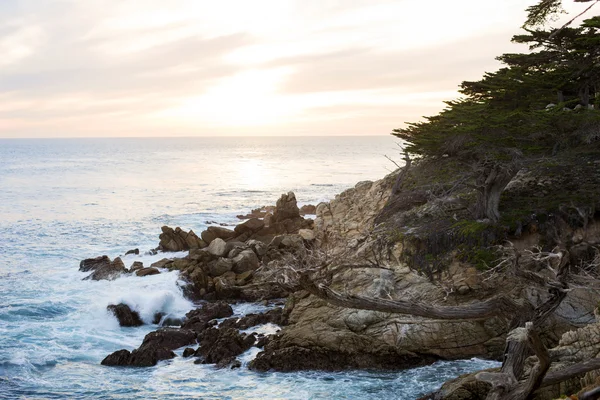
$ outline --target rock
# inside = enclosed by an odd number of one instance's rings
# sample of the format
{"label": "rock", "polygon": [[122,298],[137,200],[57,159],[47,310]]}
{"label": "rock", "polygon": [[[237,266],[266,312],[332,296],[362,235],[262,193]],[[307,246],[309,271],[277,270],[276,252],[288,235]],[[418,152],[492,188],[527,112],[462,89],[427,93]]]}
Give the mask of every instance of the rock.
{"label": "rock", "polygon": [[188,347],[189,348],[184,349],[182,356],[185,358],[187,358],[193,356],[196,350]]}
{"label": "rock", "polygon": [[254,273],[254,271],[250,270],[235,276],[235,285],[237,286],[241,286],[246,284],[251,281]]}
{"label": "rock", "polygon": [[228,252],[228,248],[227,244],[223,239],[219,238],[215,238],[214,240],[210,242],[210,244],[207,249],[208,252],[213,255],[218,257],[222,257],[226,256]]}
{"label": "rock", "polygon": [[260,241],[251,239],[245,242],[247,246],[249,246],[255,253],[259,258],[263,256],[266,253],[267,249],[267,245],[264,243]]}
{"label": "rock", "polygon": [[140,252],[138,248],[130,250],[129,250],[124,254],[127,255],[133,254],[135,255],[139,255]]}
{"label": "rock", "polygon": [[127,271],[123,262],[119,257],[116,258],[111,262],[107,256],[102,256],[92,259],[88,259],[81,261],[79,270],[84,272],[93,271],[91,274],[84,278],[84,280],[113,280],[119,277],[122,273],[126,273]]}
{"label": "rock", "polygon": [[230,318],[222,322],[219,326],[219,328],[232,328],[241,330],[245,330],[255,326],[270,323],[278,325],[283,325],[286,323],[282,308],[275,308],[277,309],[270,310],[264,313],[251,313],[239,318]]}
{"label": "rock", "polygon": [[212,241],[218,238],[225,240],[231,239],[236,236],[235,231],[226,228],[215,226],[211,226],[201,233],[202,240],[206,243],[210,245]]}
{"label": "rock", "polygon": [[232,362],[236,356],[241,354],[250,348],[254,343],[256,339],[254,335],[250,335],[240,334],[237,329],[229,328],[210,328],[203,331],[200,346],[194,355],[203,357],[203,363],[208,364],[219,364],[222,368]]}
{"label": "rock", "polygon": [[288,192],[287,194],[283,194],[276,202],[276,207],[270,220],[271,224],[274,222],[279,222],[283,221],[287,219],[293,219],[300,218],[300,212],[297,203],[295,195],[293,192]]}
{"label": "rock", "polygon": [[274,343],[273,338],[265,347],[264,351],[258,354],[256,358],[249,363],[249,369],[257,371],[266,371],[273,370],[287,372],[301,370],[320,370],[331,371],[349,369],[397,369],[429,364],[436,360],[432,357],[421,357],[414,354],[391,351],[386,353],[355,353],[336,351],[318,347],[303,347],[297,346],[272,349]]}
{"label": "rock", "polygon": [[303,240],[304,240],[302,236],[298,234],[288,234],[282,235],[277,236],[270,242],[268,246],[269,248],[284,249],[291,250],[304,248],[304,244]]}
{"label": "rock", "polygon": [[186,314],[187,319],[182,326],[182,328],[192,330],[198,333],[201,332],[210,326],[209,321],[219,318],[227,318],[234,314],[230,305],[222,301],[212,303],[206,303],[200,308],[191,311]]}
{"label": "rock", "polygon": [[161,326],[181,327],[182,326],[184,322],[182,318],[168,316],[162,321]]}
{"label": "rock", "polygon": [[156,365],[158,361],[174,358],[176,355],[171,351],[180,347],[196,343],[196,335],[193,331],[184,329],[162,328],[146,335],[142,344],[139,348],[130,353],[126,350],[121,350],[111,354],[102,361],[102,365],[118,366],[151,366]]}
{"label": "rock", "polygon": [[115,316],[119,322],[120,326],[127,327],[131,327],[140,326],[144,324],[139,315],[136,311],[132,311],[129,306],[123,303],[116,305],[108,305],[107,310],[111,311]]}
{"label": "rock", "polygon": [[143,268],[136,271],[136,275],[140,277],[142,277],[152,275],[160,274],[160,271],[156,268],[151,267],[147,268]]}
{"label": "rock", "polygon": [[208,272],[209,276],[214,277],[220,276],[227,272],[231,271],[234,265],[234,261],[226,258],[220,258],[220,259],[208,265]]}
{"label": "rock", "polygon": [[138,261],[134,261],[129,270],[130,272],[134,272],[143,268],[144,268],[143,263],[144,262]]}
{"label": "rock", "polygon": [[[445,382],[438,391],[422,398],[423,400],[427,399],[434,400],[474,400],[485,399],[491,387],[489,383],[477,380],[474,376],[481,371],[476,372],[462,375],[455,379]],[[500,369],[495,368],[493,369],[484,370],[487,372],[496,372]]]}
{"label": "rock", "polygon": [[174,230],[166,225],[161,228],[162,232],[159,236],[160,240],[159,247],[160,250],[174,252],[206,247],[206,243],[201,239],[191,230],[187,233],[178,227]]}
{"label": "rock", "polygon": [[315,240],[315,234],[313,230],[307,229],[300,229],[297,233],[301,236],[303,240],[307,241],[311,241]]}
{"label": "rock", "polygon": [[171,259],[164,258],[160,260],[151,264],[150,267],[153,268],[164,268],[169,264],[173,262],[173,260]]}
{"label": "rock", "polygon": [[304,215],[308,214],[312,215],[316,214],[316,206],[312,205],[313,204],[309,204],[307,205],[303,205],[300,209],[300,215]]}
{"label": "rock", "polygon": [[239,274],[249,271],[256,270],[259,266],[260,262],[254,251],[248,249],[244,250],[232,259],[234,265],[232,271]]}
{"label": "rock", "polygon": [[246,233],[252,233],[260,231],[265,225],[264,221],[257,218],[252,218],[247,221],[243,223],[236,226],[234,230],[238,235]]}

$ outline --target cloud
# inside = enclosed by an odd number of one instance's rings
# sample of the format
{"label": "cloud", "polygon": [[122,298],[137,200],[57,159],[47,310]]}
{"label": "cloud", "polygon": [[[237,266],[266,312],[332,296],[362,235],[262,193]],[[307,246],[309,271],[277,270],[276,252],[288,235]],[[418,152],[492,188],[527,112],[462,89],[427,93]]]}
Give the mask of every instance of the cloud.
{"label": "cloud", "polygon": [[0,54],[0,137],[49,136],[97,136],[281,134],[385,134],[404,123],[438,111],[443,105],[442,100],[454,97],[460,81],[477,79],[486,71],[496,69],[495,55],[520,49],[508,42],[524,18],[522,1],[486,2],[471,0],[416,2],[412,0],[360,0],[349,2],[326,2],[291,0],[224,0],[219,2],[204,0],[85,0],[3,0],[0,4]]}

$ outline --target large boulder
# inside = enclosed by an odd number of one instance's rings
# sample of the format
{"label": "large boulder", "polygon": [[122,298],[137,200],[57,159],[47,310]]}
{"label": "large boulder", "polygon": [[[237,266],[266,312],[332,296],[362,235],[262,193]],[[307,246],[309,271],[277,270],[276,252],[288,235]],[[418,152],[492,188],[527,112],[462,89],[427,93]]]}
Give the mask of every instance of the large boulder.
{"label": "large boulder", "polygon": [[146,335],[141,346],[137,349],[130,352],[127,350],[120,350],[109,355],[101,363],[102,365],[115,366],[153,366],[159,361],[173,358],[177,355],[171,350],[196,343],[196,333],[190,330],[185,329],[167,328],[162,328]]}
{"label": "large boulder", "polygon": [[191,230],[187,233],[178,227],[174,229],[164,225],[161,229],[162,233],[159,235],[160,241],[158,249],[167,252],[175,252],[206,247],[206,243],[201,239]]}
{"label": "large boulder", "polygon": [[88,259],[81,261],[79,271],[86,272],[92,271],[91,274],[84,278],[84,280],[113,280],[117,278],[122,274],[128,272],[122,260],[118,257],[111,261],[108,256],[105,255],[100,257]]}
{"label": "large boulder", "polygon": [[111,311],[115,316],[119,322],[120,326],[127,327],[131,327],[140,326],[144,324],[139,315],[136,311],[131,310],[129,306],[123,303],[115,305],[108,305],[107,310]]}
{"label": "large boulder", "polygon": [[227,272],[231,271],[234,266],[233,260],[225,258],[221,258],[218,260],[213,262],[208,265],[208,272],[209,276],[214,277],[220,276]]}
{"label": "large boulder", "polygon": [[142,277],[152,275],[160,274],[160,272],[157,268],[149,267],[147,268],[142,268],[136,271],[136,275],[140,277]]}
{"label": "large boulder", "polygon": [[255,252],[250,249],[242,250],[238,255],[233,258],[233,270],[236,274],[240,274],[248,271],[255,270],[259,267],[260,262]]}
{"label": "large boulder", "polygon": [[203,241],[209,244],[214,240],[218,238],[224,240],[228,240],[236,236],[236,232],[230,229],[218,226],[209,226],[205,231],[201,232],[201,236]]}
{"label": "large boulder", "polygon": [[227,244],[223,239],[219,238],[215,238],[214,240],[210,242],[210,244],[206,250],[207,250],[207,252],[213,255],[218,257],[222,257],[226,256],[229,250],[229,248]]}
{"label": "large boulder", "polygon": [[238,235],[246,233],[252,233],[260,231],[265,225],[264,221],[257,218],[252,218],[243,223],[236,226],[234,230]]}

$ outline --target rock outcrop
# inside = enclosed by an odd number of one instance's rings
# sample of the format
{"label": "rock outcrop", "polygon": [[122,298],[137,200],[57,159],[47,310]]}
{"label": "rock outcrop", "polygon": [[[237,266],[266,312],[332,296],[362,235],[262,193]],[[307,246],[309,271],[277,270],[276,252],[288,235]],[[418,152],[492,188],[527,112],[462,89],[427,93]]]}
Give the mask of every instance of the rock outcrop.
{"label": "rock outcrop", "polygon": [[159,237],[160,239],[158,250],[169,252],[176,252],[199,248],[204,248],[207,244],[192,231],[186,232],[178,227],[174,229],[167,226],[161,228],[162,232]]}
{"label": "rock outcrop", "polygon": [[108,305],[107,310],[111,311],[115,316],[119,322],[120,326],[131,327],[140,326],[144,324],[139,315],[136,311],[131,310],[129,306],[125,304],[121,303],[116,305]]}
{"label": "rock outcrop", "polygon": [[80,264],[79,271],[86,272],[92,271],[91,274],[84,278],[84,280],[113,280],[117,278],[122,274],[128,272],[122,260],[118,257],[111,261],[108,256],[104,255],[96,258],[84,259]]}
{"label": "rock outcrop", "polygon": [[172,350],[196,343],[196,333],[186,329],[163,328],[146,335],[141,346],[137,349],[130,352],[124,349],[114,352],[102,360],[101,364],[109,366],[133,366],[144,367],[157,365],[158,361],[170,359],[176,357]]}

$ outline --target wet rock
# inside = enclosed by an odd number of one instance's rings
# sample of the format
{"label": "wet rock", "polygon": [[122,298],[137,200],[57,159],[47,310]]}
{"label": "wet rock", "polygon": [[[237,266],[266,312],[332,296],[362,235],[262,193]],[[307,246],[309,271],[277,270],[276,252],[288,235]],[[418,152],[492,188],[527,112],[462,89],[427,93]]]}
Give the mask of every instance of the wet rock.
{"label": "wet rock", "polygon": [[223,227],[215,226],[211,226],[201,233],[202,240],[209,245],[213,241],[218,238],[223,240],[227,240],[232,238],[236,236],[235,231]]}
{"label": "wet rock", "polygon": [[231,318],[224,321],[218,326],[221,328],[232,328],[241,330],[245,330],[255,326],[270,323],[278,325],[285,325],[286,322],[283,311],[281,307],[262,313],[251,313],[239,318]]}
{"label": "wet rock", "polygon": [[107,310],[111,311],[115,316],[119,322],[120,326],[127,327],[131,327],[140,326],[144,324],[139,315],[136,311],[131,310],[129,306],[123,303],[115,305],[108,305]]}
{"label": "wet rock", "polygon": [[172,316],[168,316],[161,322],[161,326],[170,327],[181,327],[185,321],[181,318],[173,317]]}
{"label": "wet rock", "polygon": [[249,364],[249,368],[256,371],[266,371],[273,370],[286,372],[302,370],[319,370],[332,371],[348,369],[390,369],[411,368],[429,364],[437,360],[430,356],[420,356],[416,354],[395,352],[381,353],[359,353],[335,351],[319,347],[303,347],[297,346],[277,348],[275,340],[271,339],[262,352]]}
{"label": "wet rock", "polygon": [[160,274],[160,271],[156,268],[151,267],[147,268],[143,268],[136,271],[136,275],[140,277],[142,277],[152,275]]}
{"label": "wet rock", "polygon": [[227,365],[233,361],[235,357],[241,354],[250,348],[254,343],[256,339],[254,335],[250,335],[240,334],[237,329],[229,328],[208,328],[202,334],[199,348],[194,355],[203,357],[203,363],[208,364],[218,364],[223,367]]}
{"label": "wet rock", "polygon": [[102,365],[117,366],[151,366],[156,365],[158,361],[169,359],[176,357],[172,350],[188,345],[196,343],[196,333],[190,330],[169,328],[163,328],[146,335],[142,344],[139,348],[131,352],[124,350],[120,350],[108,356],[102,361]]}
{"label": "wet rock", "polygon": [[129,250],[124,254],[127,255],[133,254],[135,255],[139,255],[140,252],[138,248],[130,250]]}
{"label": "wet rock", "polygon": [[134,272],[143,268],[144,268],[143,263],[144,262],[138,261],[134,261],[129,270],[130,272]]}
{"label": "wet rock", "polygon": [[122,260],[118,257],[111,261],[109,257],[105,256],[101,256],[93,259],[86,259],[81,261],[79,270],[84,272],[93,271],[91,274],[84,278],[84,280],[113,280],[119,277],[123,273],[128,272]]}
{"label": "wet rock", "polygon": [[183,329],[189,329],[199,333],[213,325],[209,322],[218,318],[227,318],[234,314],[230,305],[222,301],[211,303],[206,303],[200,308],[191,311],[186,314],[186,320],[182,326]]}
{"label": "wet rock", "polygon": [[201,239],[191,230],[187,233],[178,227],[174,229],[164,225],[161,229],[162,233],[159,235],[160,241],[158,248],[163,251],[169,252],[175,252],[198,248],[206,247],[206,243]]}
{"label": "wet rock", "polygon": [[196,350],[192,348],[188,347],[189,348],[184,349],[182,356],[185,358],[187,358],[193,356]]}

